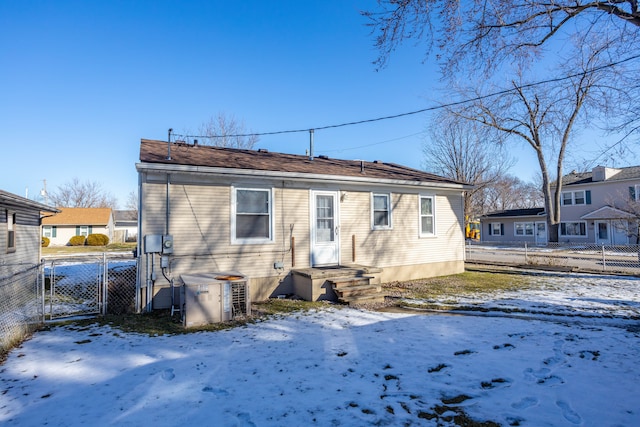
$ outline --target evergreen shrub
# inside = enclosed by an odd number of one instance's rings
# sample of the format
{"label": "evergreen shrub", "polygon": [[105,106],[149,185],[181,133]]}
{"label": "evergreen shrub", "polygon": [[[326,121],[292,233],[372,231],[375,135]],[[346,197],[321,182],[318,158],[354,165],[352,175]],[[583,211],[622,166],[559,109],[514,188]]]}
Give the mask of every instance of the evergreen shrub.
{"label": "evergreen shrub", "polygon": [[86,244],[89,246],[105,246],[109,244],[109,239],[107,235],[97,233],[95,234],[91,234],[87,236],[87,240]]}
{"label": "evergreen shrub", "polygon": [[86,240],[85,236],[78,235],[80,236],[72,236],[69,241],[68,245],[71,246],[81,246],[85,245],[85,240]]}

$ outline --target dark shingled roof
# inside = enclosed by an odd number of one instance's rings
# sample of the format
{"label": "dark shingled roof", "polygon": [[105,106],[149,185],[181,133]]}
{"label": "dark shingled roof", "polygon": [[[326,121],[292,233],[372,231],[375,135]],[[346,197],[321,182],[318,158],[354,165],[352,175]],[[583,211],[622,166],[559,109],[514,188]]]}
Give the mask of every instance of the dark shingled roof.
{"label": "dark shingled roof", "polygon": [[115,210],[113,211],[114,217],[114,221],[117,223],[126,222],[130,221],[137,222],[137,211],[133,210]]}
{"label": "dark shingled roof", "polygon": [[545,209],[541,207],[539,208],[517,209],[506,210],[490,213],[483,216],[482,218],[488,218],[511,217],[538,216],[544,215]]}
{"label": "dark shingled roof", "polygon": [[39,202],[34,201],[12,193],[0,189],[0,203],[4,205],[15,207],[24,207],[37,210],[44,212],[50,212],[54,213],[59,212],[59,209]]}
{"label": "dark shingled roof", "polygon": [[[593,170],[588,172],[573,172],[563,176],[562,180],[563,186],[579,184],[586,184],[594,182],[593,179]],[[632,179],[640,179],[640,166],[631,166],[633,167],[613,168],[610,169],[617,169],[620,171],[615,175],[607,179],[606,182],[617,181]],[[598,181],[602,183],[606,181]]]}
{"label": "dark shingled roof", "polygon": [[140,162],[153,163],[253,170],[306,174],[328,175],[423,182],[465,185],[464,183],[414,169],[391,163],[384,163],[379,161],[369,162],[357,160],[342,160],[319,156],[310,161],[308,156],[277,153],[272,153],[265,150],[251,150],[226,148],[178,143],[172,143],[170,154],[171,160],[167,160],[168,150],[167,142],[142,139],[140,147]]}

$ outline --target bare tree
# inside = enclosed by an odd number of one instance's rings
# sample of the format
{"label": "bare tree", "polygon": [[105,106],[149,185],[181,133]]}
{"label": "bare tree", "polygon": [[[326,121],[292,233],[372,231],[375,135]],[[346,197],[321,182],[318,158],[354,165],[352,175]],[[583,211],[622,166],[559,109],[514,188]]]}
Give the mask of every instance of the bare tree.
{"label": "bare tree", "polygon": [[478,199],[482,204],[481,209],[483,214],[510,209],[522,209],[542,207],[544,203],[542,192],[535,184],[525,182],[517,177],[510,175],[505,175],[484,189],[478,197]]}
{"label": "bare tree", "polygon": [[553,242],[558,241],[558,228],[560,221],[560,202],[564,160],[576,123],[581,119],[587,119],[585,107],[589,104],[595,108],[608,100],[610,69],[606,68],[595,71],[600,51],[586,47],[586,59],[582,62],[568,62],[565,66],[584,71],[571,77],[548,83],[547,85],[527,86],[515,81],[511,82],[512,90],[504,93],[499,97],[478,97],[477,101],[460,108],[457,113],[463,117],[481,123],[497,132],[496,138],[504,142],[511,140],[524,142],[534,150],[542,177],[542,189],[549,233],[549,240]]}
{"label": "bare tree", "polygon": [[49,196],[54,205],[58,207],[100,208],[105,207],[113,208],[117,207],[117,200],[113,195],[102,188],[101,184],[95,181],[89,181],[81,182],[77,177],[58,187],[56,191],[50,194]]}
{"label": "bare tree", "polygon": [[584,42],[584,38],[596,35],[607,40],[609,56],[615,60],[636,51],[640,35],[640,3],[636,0],[495,0],[488,2],[484,0],[378,0],[379,6],[377,10],[362,12],[368,19],[380,54],[375,63],[383,67],[394,50],[405,40],[412,39],[426,44],[427,55],[436,47],[442,54],[438,57],[445,73],[456,72],[463,63],[492,74],[497,65],[505,61],[517,61],[519,66],[535,64],[531,59],[542,55],[544,47],[557,38],[578,37],[578,45]]}
{"label": "bare tree", "polygon": [[[609,195],[606,200],[609,205],[626,213],[631,217],[621,219],[614,224],[619,230],[627,233],[629,237],[633,239],[632,243],[640,244],[640,194],[637,193],[638,187],[634,185],[629,187],[628,193],[621,191],[614,195]],[[640,262],[640,251],[638,257]]]}
{"label": "bare tree", "polygon": [[430,130],[430,139],[423,143],[423,149],[425,169],[446,177],[474,185],[473,189],[465,192],[465,217],[467,221],[477,218],[482,213],[482,201],[479,196],[485,188],[498,181],[512,164],[510,157],[503,152],[499,146],[486,140],[487,134],[484,128],[475,122],[466,120],[447,112],[443,112],[433,120],[433,124]]}
{"label": "bare tree", "polygon": [[259,136],[245,129],[244,121],[236,119],[233,115],[228,115],[223,112],[219,112],[216,116],[212,116],[209,120],[201,125],[199,130],[198,143],[205,145],[209,145],[230,148],[253,149],[259,140]]}
{"label": "bare tree", "polygon": [[[485,98],[487,92],[475,91],[478,100],[460,114],[496,130],[504,139],[525,141],[534,151],[540,168],[550,240],[557,241],[560,210],[561,179],[566,152],[577,121],[589,112],[602,113],[602,124],[606,129],[638,134],[637,106],[640,102],[640,85],[637,70],[623,69],[629,58],[638,58],[636,52],[640,36],[640,11],[637,0],[552,0],[543,2],[532,0],[472,0],[464,2],[457,0],[380,0],[381,11],[363,13],[369,18],[380,54],[376,64],[383,66],[391,54],[404,40],[411,39],[427,42],[427,54],[436,46],[444,76],[453,80],[462,70],[466,81],[472,81],[471,76],[483,76],[487,82],[503,80],[505,70],[515,72],[517,76],[501,97]],[[545,70],[559,70],[563,73],[543,86],[526,85],[525,75],[541,70],[542,64]],[[470,90],[462,98],[470,99]]]}
{"label": "bare tree", "polygon": [[127,200],[125,205],[125,209],[131,211],[135,212],[137,218],[138,208],[139,204],[137,191],[131,191],[128,195]]}

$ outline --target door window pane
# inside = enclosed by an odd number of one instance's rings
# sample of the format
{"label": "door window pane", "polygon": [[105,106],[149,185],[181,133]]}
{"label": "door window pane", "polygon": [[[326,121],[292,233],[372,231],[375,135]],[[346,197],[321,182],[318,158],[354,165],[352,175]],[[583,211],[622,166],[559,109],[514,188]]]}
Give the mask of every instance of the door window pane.
{"label": "door window pane", "polygon": [[604,240],[608,240],[608,228],[606,223],[598,223],[598,238]]}
{"label": "door window pane", "polygon": [[332,196],[320,195],[316,195],[316,242],[331,242],[335,240],[334,217],[334,199]]}

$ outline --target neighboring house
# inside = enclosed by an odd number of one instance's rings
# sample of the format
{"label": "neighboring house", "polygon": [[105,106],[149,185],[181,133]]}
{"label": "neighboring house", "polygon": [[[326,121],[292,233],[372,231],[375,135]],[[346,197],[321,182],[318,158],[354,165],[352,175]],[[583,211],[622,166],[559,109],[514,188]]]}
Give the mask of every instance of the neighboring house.
{"label": "neighboring house", "polygon": [[562,177],[561,220],[559,231],[559,242],[575,242],[618,245],[631,244],[637,244],[638,226],[638,219],[636,215],[629,213],[629,207],[640,202],[640,166],[620,168],[610,168],[602,166],[596,166],[592,171],[581,173],[573,172]]}
{"label": "neighboring house", "polygon": [[42,222],[42,236],[46,237],[50,239],[50,245],[55,246],[67,245],[72,236],[82,235],[86,237],[90,234],[103,234],[107,236],[110,242],[113,238],[114,222],[113,212],[111,208],[59,208],[60,213],[52,217],[44,218]]}
{"label": "neighboring house", "polygon": [[[562,184],[560,214],[561,219],[558,232],[558,242],[587,243],[603,245],[615,245],[638,244],[638,216],[640,204],[640,166],[620,168],[612,168],[597,166],[592,171],[580,173],[574,171],[562,177]],[[518,209],[487,214],[481,218],[482,230],[482,241],[523,242],[543,243],[547,240],[546,217],[543,207],[534,209]]]}
{"label": "neighboring house", "polygon": [[113,242],[121,243],[126,242],[133,242],[137,241],[138,228],[137,215],[137,211],[133,210],[114,210],[114,233]]}
{"label": "neighboring house", "polygon": [[179,287],[184,273],[239,272],[248,278],[252,300],[262,300],[278,295],[295,294],[310,299],[329,299],[329,295],[306,292],[296,280],[299,271],[316,267],[326,273],[339,266],[351,265],[368,266],[380,282],[415,279],[464,272],[464,242],[463,192],[471,186],[425,172],[389,163],[339,160],[322,156],[316,157],[214,147],[146,140],[142,139],[140,149],[140,162],[136,165],[139,175],[140,214],[139,247],[140,262],[139,281],[143,303],[148,308],[165,308],[171,305],[170,283]]}
{"label": "neighboring house", "polygon": [[538,244],[547,242],[546,221],[545,208],[531,208],[529,209],[514,209],[495,212],[485,215],[480,218],[481,226],[481,242],[514,242],[518,241],[535,243]]}
{"label": "neighboring house", "polygon": [[44,215],[49,215],[59,212],[58,209],[0,190],[0,246],[2,255],[0,259],[0,278],[5,278],[40,263],[41,255],[41,221]]}

